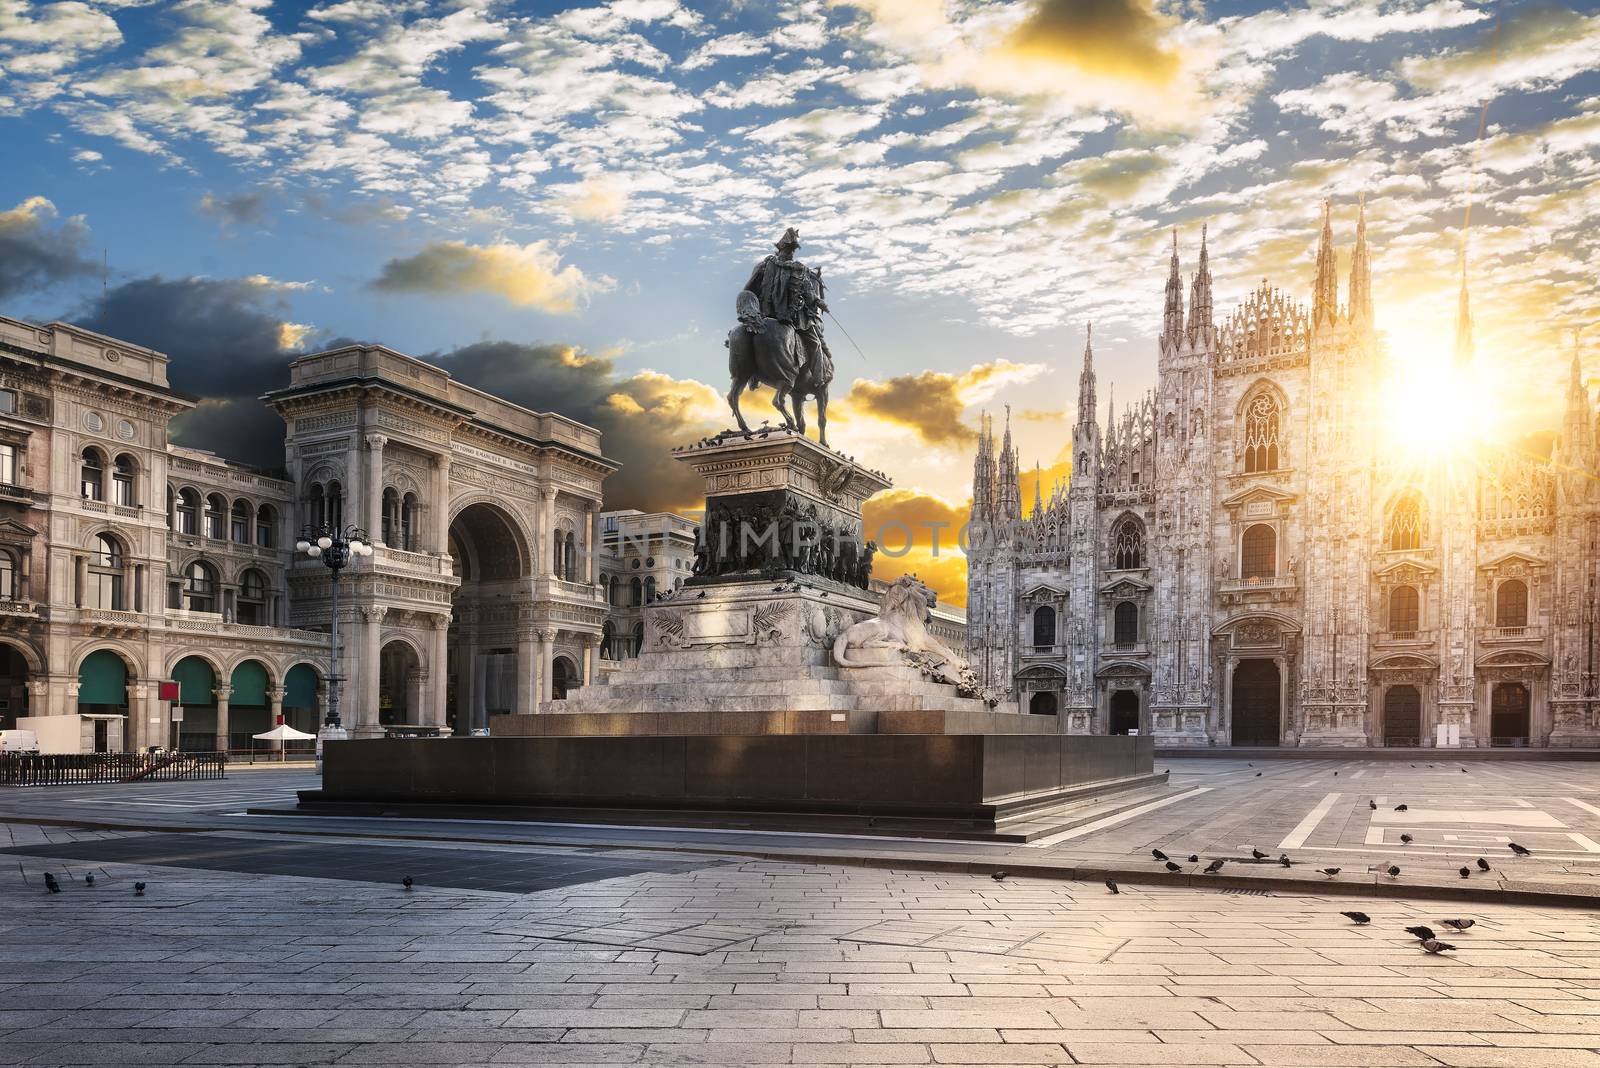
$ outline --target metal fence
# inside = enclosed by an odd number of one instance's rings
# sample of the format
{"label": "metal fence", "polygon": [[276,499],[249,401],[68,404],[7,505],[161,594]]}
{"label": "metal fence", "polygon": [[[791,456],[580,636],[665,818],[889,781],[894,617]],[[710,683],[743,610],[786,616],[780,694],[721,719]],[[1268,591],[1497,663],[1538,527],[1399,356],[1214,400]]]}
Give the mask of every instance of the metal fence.
{"label": "metal fence", "polygon": [[131,754],[109,753],[85,754],[50,754],[16,753],[0,754],[0,786],[30,786],[155,781],[223,779],[228,758],[222,753],[168,753]]}

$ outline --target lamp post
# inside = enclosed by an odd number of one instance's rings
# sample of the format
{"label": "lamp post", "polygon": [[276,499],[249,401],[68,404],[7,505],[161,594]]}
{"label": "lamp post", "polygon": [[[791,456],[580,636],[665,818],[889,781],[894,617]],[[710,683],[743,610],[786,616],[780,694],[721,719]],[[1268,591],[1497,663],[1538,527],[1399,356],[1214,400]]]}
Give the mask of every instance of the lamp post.
{"label": "lamp post", "polygon": [[341,678],[338,665],[339,651],[338,602],[340,574],[354,556],[371,556],[374,550],[366,541],[366,533],[356,526],[347,526],[342,532],[336,528],[321,527],[314,530],[305,527],[295,547],[297,551],[309,558],[319,560],[330,570],[331,596],[328,690],[328,709],[326,719],[319,729],[316,752],[318,772],[321,771],[323,747],[326,740],[343,740],[349,736],[340,719],[339,702]]}

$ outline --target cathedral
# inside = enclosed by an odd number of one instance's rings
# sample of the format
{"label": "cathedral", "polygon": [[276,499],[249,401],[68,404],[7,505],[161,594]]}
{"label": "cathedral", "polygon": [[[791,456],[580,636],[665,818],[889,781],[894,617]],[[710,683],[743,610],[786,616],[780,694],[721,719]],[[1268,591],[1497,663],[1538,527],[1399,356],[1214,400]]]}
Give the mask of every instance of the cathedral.
{"label": "cathedral", "polygon": [[[1561,426],[1549,455],[1478,445],[1466,464],[1423,463],[1392,445],[1381,407],[1390,359],[1376,331],[1364,214],[1358,222],[1343,305],[1329,208],[1325,207],[1310,306],[1263,282],[1233,314],[1216,320],[1204,233],[1186,296],[1175,235],[1166,287],[1153,391],[1100,420],[1092,340],[1085,346],[1071,441],[1072,474],[1024,513],[1009,419],[999,443],[986,416],[974,468],[968,587],[968,656],[987,684],[1013,693],[1027,712],[1059,716],[1064,733],[1147,733],[1164,747],[1275,746],[1593,746],[1600,741],[1600,425],[1574,352]],[[1456,373],[1470,373],[1475,355],[1464,279],[1454,352]]]}

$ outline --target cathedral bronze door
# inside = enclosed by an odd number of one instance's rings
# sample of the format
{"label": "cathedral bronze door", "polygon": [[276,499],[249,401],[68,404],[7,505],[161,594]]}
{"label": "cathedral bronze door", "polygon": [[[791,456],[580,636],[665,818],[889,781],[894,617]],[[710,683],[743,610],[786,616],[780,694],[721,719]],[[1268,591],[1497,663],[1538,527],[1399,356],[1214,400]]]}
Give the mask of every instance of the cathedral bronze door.
{"label": "cathedral bronze door", "polygon": [[1414,685],[1395,685],[1385,692],[1383,710],[1383,735],[1384,745],[1390,747],[1412,747],[1421,745],[1421,694]]}
{"label": "cathedral bronze door", "polygon": [[1238,746],[1276,746],[1280,744],[1281,730],[1281,687],[1278,667],[1272,660],[1252,659],[1242,661],[1234,671],[1232,682],[1232,744]]}
{"label": "cathedral bronze door", "polygon": [[1116,690],[1111,693],[1109,705],[1110,733],[1114,735],[1125,735],[1140,728],[1139,708],[1140,704],[1139,693],[1131,690]]}
{"label": "cathedral bronze door", "polygon": [[1494,689],[1491,704],[1491,746],[1525,746],[1529,744],[1530,710],[1530,696],[1527,687],[1521,683],[1498,683]]}

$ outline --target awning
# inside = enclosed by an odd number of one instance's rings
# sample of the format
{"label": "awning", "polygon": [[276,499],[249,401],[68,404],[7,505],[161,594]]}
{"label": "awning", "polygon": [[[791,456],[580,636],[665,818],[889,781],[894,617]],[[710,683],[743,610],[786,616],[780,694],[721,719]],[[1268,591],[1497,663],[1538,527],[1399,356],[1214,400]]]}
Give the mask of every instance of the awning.
{"label": "awning", "polygon": [[253,735],[253,739],[262,740],[282,741],[293,740],[314,740],[317,735],[300,731],[285,724],[281,724],[268,731]]}

